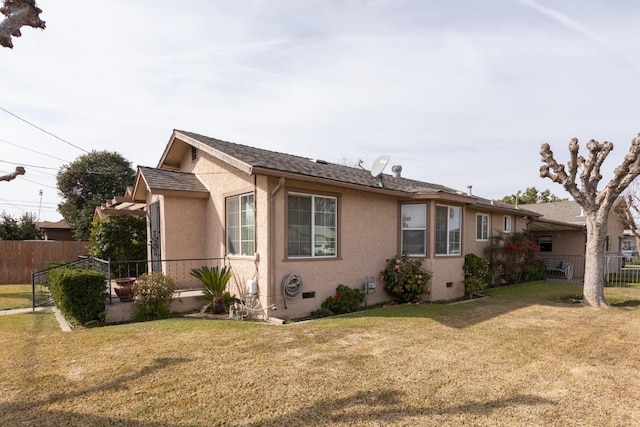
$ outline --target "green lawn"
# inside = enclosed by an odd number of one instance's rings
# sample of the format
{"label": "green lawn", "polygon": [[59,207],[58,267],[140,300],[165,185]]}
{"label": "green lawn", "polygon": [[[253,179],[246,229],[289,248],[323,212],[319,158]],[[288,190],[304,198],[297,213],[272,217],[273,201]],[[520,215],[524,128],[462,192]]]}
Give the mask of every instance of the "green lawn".
{"label": "green lawn", "polygon": [[587,308],[570,301],[581,292],[579,286],[536,282],[486,291],[491,297],[462,304],[406,305],[366,311],[353,315],[278,326],[260,323],[186,318],[81,330],[68,333],[60,332],[52,313],[34,313],[0,317],[0,357],[4,369],[0,381],[0,425],[78,425],[191,426],[214,425],[249,426],[361,426],[376,425],[420,426],[463,425],[500,426],[635,426],[640,418],[640,289],[605,289],[613,308],[600,310]]}
{"label": "green lawn", "polygon": [[[8,284],[4,285],[0,285],[0,310],[4,310],[26,308],[32,307],[32,286],[29,284]],[[37,289],[37,296],[41,296],[41,289]]]}

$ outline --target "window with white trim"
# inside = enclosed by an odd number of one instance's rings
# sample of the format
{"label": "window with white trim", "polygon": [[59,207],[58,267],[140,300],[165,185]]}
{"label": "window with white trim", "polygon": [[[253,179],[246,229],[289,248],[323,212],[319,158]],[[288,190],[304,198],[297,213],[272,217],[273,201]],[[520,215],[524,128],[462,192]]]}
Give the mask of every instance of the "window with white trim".
{"label": "window with white trim", "polygon": [[459,255],[461,252],[461,224],[462,210],[460,207],[448,206],[436,206],[436,216],[435,227],[436,225],[435,239],[436,255]]}
{"label": "window with white trim", "polygon": [[476,214],[476,241],[489,241],[489,215],[485,214]]}
{"label": "window with white trim", "polygon": [[426,204],[406,204],[401,206],[401,245],[402,253],[412,256],[426,256]]}
{"label": "window with white trim", "polygon": [[252,256],[255,252],[255,246],[254,207],[254,193],[239,195],[226,198],[226,227],[227,255],[241,255]]}
{"label": "window with white trim", "polygon": [[337,198],[326,196],[288,193],[288,256],[292,258],[303,257],[335,257],[337,253]]}
{"label": "window with white trim", "polygon": [[512,217],[510,216],[504,216],[503,227],[503,231],[506,233],[511,233],[512,229],[511,224],[512,226]]}

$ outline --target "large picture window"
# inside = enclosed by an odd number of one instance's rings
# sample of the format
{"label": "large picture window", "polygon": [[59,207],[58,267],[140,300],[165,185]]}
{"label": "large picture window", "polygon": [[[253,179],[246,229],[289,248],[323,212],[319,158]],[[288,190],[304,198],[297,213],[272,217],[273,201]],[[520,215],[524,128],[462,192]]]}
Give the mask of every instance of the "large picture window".
{"label": "large picture window", "polygon": [[402,253],[412,256],[422,256],[426,255],[425,247],[426,247],[426,204],[407,204],[401,206],[401,243]]}
{"label": "large picture window", "polygon": [[335,257],[337,253],[337,199],[333,197],[290,193],[288,197],[288,257]]}
{"label": "large picture window", "polygon": [[436,206],[436,237],[435,246],[437,255],[459,255],[461,252],[461,214],[462,210],[460,207],[446,206]]}
{"label": "large picture window", "polygon": [[252,256],[255,252],[255,240],[254,236],[255,232],[254,221],[254,193],[230,197],[226,199],[226,205],[227,255],[243,255]]}
{"label": "large picture window", "polygon": [[489,215],[485,214],[476,214],[476,241],[489,241]]}

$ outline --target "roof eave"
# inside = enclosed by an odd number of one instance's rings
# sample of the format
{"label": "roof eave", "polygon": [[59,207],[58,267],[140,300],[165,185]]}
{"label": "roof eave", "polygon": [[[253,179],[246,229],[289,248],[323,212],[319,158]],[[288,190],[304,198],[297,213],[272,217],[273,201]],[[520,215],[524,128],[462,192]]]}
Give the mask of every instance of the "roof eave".
{"label": "roof eave", "polygon": [[323,178],[315,177],[297,173],[288,172],[266,168],[258,167],[251,168],[252,174],[277,177],[281,177],[294,180],[332,185],[339,187],[360,190],[380,194],[390,195],[398,197],[412,197],[413,195],[407,192],[380,187],[374,187]]}

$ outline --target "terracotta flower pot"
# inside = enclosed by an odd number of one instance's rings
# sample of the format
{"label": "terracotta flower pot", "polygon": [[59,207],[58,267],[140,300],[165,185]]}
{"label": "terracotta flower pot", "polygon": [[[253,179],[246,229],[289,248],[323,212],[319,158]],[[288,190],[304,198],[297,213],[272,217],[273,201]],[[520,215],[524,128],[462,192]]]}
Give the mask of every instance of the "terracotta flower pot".
{"label": "terracotta flower pot", "polygon": [[136,277],[127,277],[125,278],[121,278],[115,279],[114,289],[121,302],[122,301],[131,301],[133,298],[133,286],[136,280]]}

